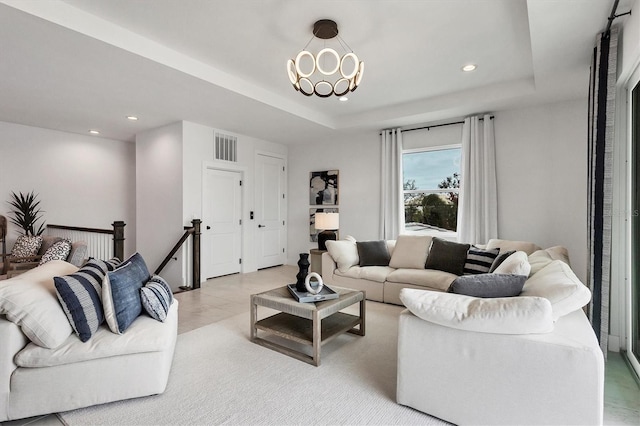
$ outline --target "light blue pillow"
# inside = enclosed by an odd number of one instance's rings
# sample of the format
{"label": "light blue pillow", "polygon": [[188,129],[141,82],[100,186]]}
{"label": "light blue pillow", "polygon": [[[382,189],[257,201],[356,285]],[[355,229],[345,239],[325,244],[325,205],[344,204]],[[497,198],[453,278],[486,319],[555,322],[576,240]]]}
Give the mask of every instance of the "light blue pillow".
{"label": "light blue pillow", "polygon": [[54,277],[54,283],[58,298],[72,327],[82,342],[88,341],[98,329],[105,319],[103,311],[101,296],[102,292],[101,286],[108,269],[104,261],[91,259],[79,270],[73,274],[60,277]]}
{"label": "light blue pillow", "polygon": [[160,276],[154,275],[141,289],[141,299],[144,310],[150,316],[160,322],[164,322],[167,316],[168,311],[172,303],[173,299],[171,288],[165,280]]}
{"label": "light blue pillow", "polygon": [[108,272],[104,281],[102,289],[103,305],[106,319],[111,331],[118,334],[122,334],[141,313],[142,309],[140,294],[140,290],[144,284],[149,280],[150,276],[149,272],[143,258],[139,253],[136,253],[126,260],[117,269]]}

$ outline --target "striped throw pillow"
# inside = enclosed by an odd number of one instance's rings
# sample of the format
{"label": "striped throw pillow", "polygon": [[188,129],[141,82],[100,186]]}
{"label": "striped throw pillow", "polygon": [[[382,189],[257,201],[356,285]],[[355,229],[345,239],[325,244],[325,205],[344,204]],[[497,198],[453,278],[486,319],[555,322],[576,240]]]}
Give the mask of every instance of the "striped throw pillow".
{"label": "striped throw pillow", "polygon": [[173,299],[171,288],[163,278],[154,274],[141,290],[141,298],[143,307],[149,316],[161,322],[164,322],[167,316],[168,311],[172,303]]}
{"label": "striped throw pillow", "polygon": [[463,272],[465,274],[473,274],[488,273],[495,259],[498,255],[500,250],[499,248],[487,250],[472,246],[468,250]]}
{"label": "striped throw pillow", "polygon": [[103,260],[91,259],[79,270],[74,274],[53,278],[58,298],[73,329],[82,342],[86,342],[93,336],[105,319],[102,307],[101,292],[102,281],[107,272],[107,266]]}

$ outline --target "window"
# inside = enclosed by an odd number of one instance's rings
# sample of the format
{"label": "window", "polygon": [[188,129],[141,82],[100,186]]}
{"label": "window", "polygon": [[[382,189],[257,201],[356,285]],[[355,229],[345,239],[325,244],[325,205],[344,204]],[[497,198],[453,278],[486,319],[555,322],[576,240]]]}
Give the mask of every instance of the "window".
{"label": "window", "polygon": [[423,149],[404,150],[402,158],[403,164],[403,185],[405,212],[405,232],[410,233],[432,234],[443,236],[455,234],[457,225],[458,198],[459,194],[461,149],[460,145]]}

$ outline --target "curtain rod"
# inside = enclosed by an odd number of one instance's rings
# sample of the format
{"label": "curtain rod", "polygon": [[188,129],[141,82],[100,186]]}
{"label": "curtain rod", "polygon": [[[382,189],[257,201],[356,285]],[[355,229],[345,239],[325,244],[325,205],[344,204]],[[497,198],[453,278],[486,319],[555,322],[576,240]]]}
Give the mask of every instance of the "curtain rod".
{"label": "curtain rod", "polygon": [[619,0],[615,0],[612,9],[610,16],[608,17],[608,21],[604,34],[606,36],[610,33],[610,29],[613,22],[616,18],[627,15],[631,15],[631,11],[617,15],[616,16],[616,11],[618,6]]}
{"label": "curtain rod", "polygon": [[[433,128],[452,125],[463,124],[464,124],[464,121],[456,121],[458,122],[454,122],[441,124],[426,126],[416,128],[402,129],[400,130],[403,132],[407,132],[416,130],[420,130]],[[490,115],[490,119],[494,119],[494,115]],[[485,118],[481,118],[478,120],[483,121],[484,119]],[[383,133],[381,132],[378,134],[380,135]]]}

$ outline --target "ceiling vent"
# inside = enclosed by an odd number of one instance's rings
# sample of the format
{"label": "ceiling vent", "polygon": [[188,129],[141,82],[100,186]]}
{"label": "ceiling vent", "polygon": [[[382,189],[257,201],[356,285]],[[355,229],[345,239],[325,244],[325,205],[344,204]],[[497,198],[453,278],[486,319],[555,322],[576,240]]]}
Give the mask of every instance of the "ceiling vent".
{"label": "ceiling vent", "polygon": [[215,142],[214,147],[214,156],[216,160],[221,160],[228,161],[237,162],[237,137],[216,132],[214,138]]}

